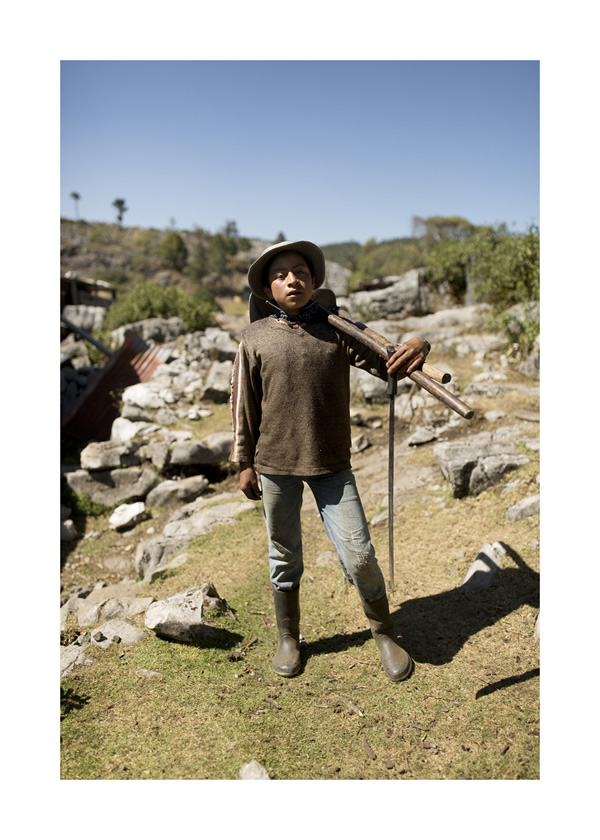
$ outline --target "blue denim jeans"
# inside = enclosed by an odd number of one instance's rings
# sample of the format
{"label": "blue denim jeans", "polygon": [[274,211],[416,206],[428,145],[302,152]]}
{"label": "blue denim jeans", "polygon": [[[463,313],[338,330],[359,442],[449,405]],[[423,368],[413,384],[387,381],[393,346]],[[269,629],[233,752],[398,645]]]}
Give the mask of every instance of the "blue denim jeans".
{"label": "blue denim jeans", "polygon": [[356,588],[362,598],[367,601],[376,601],[385,594],[385,582],[371,543],[367,522],[352,471],[346,471],[318,476],[261,475],[263,509],[269,544],[270,581],[277,590],[290,591],[298,587],[303,571],[303,558],[300,514],[305,481],[312,491],[327,535],[335,547],[345,576]]}

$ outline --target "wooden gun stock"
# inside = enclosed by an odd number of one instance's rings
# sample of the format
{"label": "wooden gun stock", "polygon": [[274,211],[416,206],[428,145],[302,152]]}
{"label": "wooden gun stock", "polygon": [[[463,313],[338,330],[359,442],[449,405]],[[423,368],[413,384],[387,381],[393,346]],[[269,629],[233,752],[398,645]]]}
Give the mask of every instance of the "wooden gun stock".
{"label": "wooden gun stock", "polygon": [[[363,325],[353,321],[346,311],[340,309],[337,315],[324,308],[327,313],[328,321],[333,327],[357,339],[376,352],[387,361],[390,355],[390,349],[394,350],[394,345],[375,331]],[[474,410],[442,386],[438,377],[444,375],[449,378],[444,381],[449,381],[450,375],[433,367],[435,377],[428,374],[427,369],[431,370],[433,366],[423,364],[423,368],[407,375],[408,377],[465,419],[471,419],[474,414]]]}
{"label": "wooden gun stock", "polygon": [[[338,309],[338,314],[347,321],[356,325],[364,335],[367,335],[382,346],[387,352],[387,348],[393,345],[385,337],[363,324],[352,319],[349,313],[342,309]],[[425,362],[421,369],[425,375],[444,385],[451,381],[451,374]]]}

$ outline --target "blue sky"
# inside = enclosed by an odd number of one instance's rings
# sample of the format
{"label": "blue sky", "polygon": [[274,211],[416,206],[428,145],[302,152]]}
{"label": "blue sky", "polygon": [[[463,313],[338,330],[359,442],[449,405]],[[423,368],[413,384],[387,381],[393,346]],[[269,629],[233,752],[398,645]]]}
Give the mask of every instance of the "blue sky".
{"label": "blue sky", "polygon": [[71,191],[80,193],[79,216],[89,221],[115,221],[114,198],[126,199],[125,225],[165,228],[174,220],[176,228],[192,230],[195,225],[214,232],[233,219],[242,235],[273,240],[281,230],[287,238],[307,238],[321,244],[350,240],[384,239],[410,235],[412,216],[460,215],[477,224],[505,222],[518,231],[539,220],[539,63],[535,61],[370,61],[231,61],[69,61],[61,61],[61,215],[72,219],[76,213]]}

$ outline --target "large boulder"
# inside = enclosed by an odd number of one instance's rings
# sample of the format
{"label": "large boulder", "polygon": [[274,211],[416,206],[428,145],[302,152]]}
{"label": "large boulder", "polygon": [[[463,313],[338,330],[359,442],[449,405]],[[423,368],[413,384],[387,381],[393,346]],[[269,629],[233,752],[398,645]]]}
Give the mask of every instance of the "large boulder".
{"label": "large boulder", "polygon": [[229,401],[231,393],[231,381],[233,369],[233,361],[215,361],[210,368],[202,394],[202,398],[210,400],[217,403],[225,403]]}
{"label": "large boulder", "polygon": [[150,491],[146,499],[146,504],[150,507],[156,507],[167,508],[176,507],[194,500],[209,486],[209,481],[203,475],[199,475],[179,480],[167,480],[162,482]]}
{"label": "large boulder", "polygon": [[229,360],[233,361],[237,352],[238,346],[233,340],[228,332],[217,327],[210,327],[205,330],[193,333],[186,337],[184,347],[189,353],[197,355],[201,353],[213,361],[224,361]]}
{"label": "large boulder", "polygon": [[220,612],[228,612],[226,601],[220,599],[214,586],[210,583],[206,583],[182,593],[179,593],[164,600],[154,602],[147,610],[145,616],[145,623],[147,627],[163,638],[186,643],[192,643],[215,636],[216,629],[205,623],[204,614],[206,606],[216,607]]}
{"label": "large boulder", "polygon": [[434,455],[443,474],[450,484],[452,495],[457,498],[469,495],[477,495],[500,481],[506,473],[528,463],[530,458],[520,453],[514,441],[507,437],[492,433],[483,433],[472,437],[449,442],[438,443],[433,449]]}
{"label": "large boulder", "polygon": [[170,455],[170,464],[178,466],[205,465],[217,464],[228,460],[228,456],[233,442],[233,432],[220,432],[200,440],[177,441],[173,443]]}
{"label": "large boulder", "polygon": [[324,283],[324,287],[330,289],[335,293],[336,297],[345,297],[348,293],[349,279],[352,273],[350,270],[335,262],[326,260],[326,278]]}
{"label": "large boulder", "polygon": [[421,268],[411,270],[400,276],[393,276],[385,277],[386,287],[372,291],[361,291],[350,294],[349,299],[352,312],[368,310],[374,316],[385,317],[389,315],[396,315],[400,317],[425,314],[430,311],[430,303],[425,284],[425,270]]}
{"label": "large boulder", "polygon": [[128,333],[133,331],[137,333],[146,341],[153,341],[160,344],[174,340],[177,336],[187,334],[187,329],[181,318],[174,316],[170,318],[152,318],[119,327],[111,333],[113,346],[122,346]]}
{"label": "large boulder", "polygon": [[[157,409],[165,407],[166,401],[162,392],[166,386],[150,381],[135,384],[124,389],[122,397],[125,404],[132,404],[143,409]],[[167,388],[167,395],[170,393]]]}
{"label": "large boulder", "polygon": [[129,467],[120,469],[96,471],[92,472],[82,469],[66,473],[65,480],[72,491],[79,496],[89,495],[92,501],[109,506],[118,505],[125,502],[143,501],[149,492],[160,482],[156,473],[148,467]]}
{"label": "large boulder", "polygon": [[137,466],[141,463],[137,451],[139,444],[129,442],[118,442],[112,441],[91,442],[80,452],[80,465],[82,469],[91,470],[103,470],[122,467]]}

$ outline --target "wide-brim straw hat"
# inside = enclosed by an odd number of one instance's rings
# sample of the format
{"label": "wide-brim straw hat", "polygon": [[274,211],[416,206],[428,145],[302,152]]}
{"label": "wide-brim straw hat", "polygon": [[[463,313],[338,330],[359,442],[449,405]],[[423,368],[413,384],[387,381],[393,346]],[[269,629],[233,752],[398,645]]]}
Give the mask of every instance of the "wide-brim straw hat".
{"label": "wide-brim straw hat", "polygon": [[265,275],[266,266],[274,256],[283,251],[294,251],[303,255],[312,268],[315,279],[315,289],[320,287],[325,279],[325,258],[321,249],[312,242],[302,240],[300,241],[283,241],[267,247],[250,267],[248,273],[248,284],[254,296],[263,300],[268,299],[263,290],[263,286],[268,284],[268,280]]}

